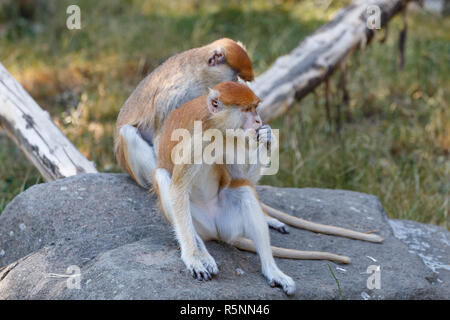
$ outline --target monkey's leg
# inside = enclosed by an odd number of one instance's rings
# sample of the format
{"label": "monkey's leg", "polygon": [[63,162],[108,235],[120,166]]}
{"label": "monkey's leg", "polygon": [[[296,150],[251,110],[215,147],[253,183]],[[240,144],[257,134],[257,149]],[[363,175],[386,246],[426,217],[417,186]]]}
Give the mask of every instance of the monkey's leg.
{"label": "monkey's leg", "polygon": [[155,183],[158,185],[156,189],[160,198],[161,204],[169,220],[173,226],[181,249],[181,257],[183,261],[193,277],[197,279],[206,281],[211,279],[211,274],[218,274],[218,269],[214,260],[208,252],[202,240],[198,235],[195,230],[190,212],[188,193],[187,190],[178,190],[171,182],[170,174],[164,169],[158,168],[155,172]]}
{"label": "monkey's leg", "polygon": [[[273,256],[281,258],[293,259],[300,260],[328,260],[346,264],[350,263],[350,258],[348,257],[326,252],[308,251],[303,251],[272,246],[271,247]],[[256,249],[254,244],[252,240],[245,238],[241,237],[236,239],[233,245],[239,249],[255,253]]]}
{"label": "monkey's leg", "polygon": [[227,241],[232,244],[239,234],[250,238],[255,245],[255,249],[259,256],[262,268],[262,272],[272,287],[278,285],[282,287],[284,292],[289,295],[294,293],[295,289],[295,283],[292,278],[283,273],[276,264],[271,252],[269,230],[265,219],[264,214],[252,188],[246,185],[241,187],[224,189],[221,192],[219,205],[222,212],[216,217],[217,229],[221,240]]}
{"label": "monkey's leg", "polygon": [[155,150],[147,141],[143,139],[137,128],[130,125],[124,125],[119,132],[125,158],[130,174],[139,185],[145,188],[150,188],[152,173],[155,170],[157,161]]}
{"label": "monkey's leg", "polygon": [[378,235],[372,234],[368,234],[348,229],[311,222],[306,220],[289,215],[281,211],[271,207],[261,202],[261,205],[265,212],[272,217],[277,219],[289,225],[299,228],[319,233],[340,236],[355,239],[378,243],[381,243],[384,239]]}

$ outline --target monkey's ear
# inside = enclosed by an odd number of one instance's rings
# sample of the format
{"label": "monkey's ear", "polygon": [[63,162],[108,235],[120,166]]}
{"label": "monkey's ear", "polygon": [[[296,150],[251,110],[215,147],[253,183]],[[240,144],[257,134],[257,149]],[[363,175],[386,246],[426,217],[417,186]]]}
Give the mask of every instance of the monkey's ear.
{"label": "monkey's ear", "polygon": [[221,47],[217,47],[212,53],[208,59],[208,65],[210,66],[214,66],[225,63],[226,61],[224,49]]}
{"label": "monkey's ear", "polygon": [[207,98],[207,102],[208,110],[213,114],[217,113],[223,109],[223,104],[219,99],[219,92],[215,90],[211,89],[209,89],[209,94]]}

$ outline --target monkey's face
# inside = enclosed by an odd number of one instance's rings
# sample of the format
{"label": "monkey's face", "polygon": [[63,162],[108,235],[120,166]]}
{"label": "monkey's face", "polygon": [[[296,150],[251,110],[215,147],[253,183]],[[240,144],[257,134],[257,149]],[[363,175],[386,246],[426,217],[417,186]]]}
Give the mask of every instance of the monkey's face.
{"label": "monkey's face", "polygon": [[216,41],[210,45],[212,49],[209,53],[207,61],[208,67],[207,72],[212,79],[216,80],[215,84],[226,81],[237,81],[239,76],[243,81],[252,81],[254,77],[251,61],[243,45],[230,39],[225,38]]}
{"label": "monkey's face", "polygon": [[261,127],[262,123],[261,119],[256,110],[256,106],[252,106],[245,108],[241,108],[241,119],[242,123],[241,128],[245,130],[250,129],[258,130]]}
{"label": "monkey's face", "polygon": [[223,129],[241,129],[248,130],[250,129],[257,130],[261,127],[262,123],[261,119],[257,112],[257,107],[260,102],[260,100],[249,87],[244,84],[235,82],[222,82],[211,89],[207,99],[208,108],[217,126],[219,126]]}
{"label": "monkey's face", "polygon": [[222,110],[214,114],[213,116],[218,128],[223,130],[230,129],[242,129],[245,131],[251,129],[256,131],[262,126],[262,122],[254,107],[250,110],[245,110],[240,106],[225,106]]}

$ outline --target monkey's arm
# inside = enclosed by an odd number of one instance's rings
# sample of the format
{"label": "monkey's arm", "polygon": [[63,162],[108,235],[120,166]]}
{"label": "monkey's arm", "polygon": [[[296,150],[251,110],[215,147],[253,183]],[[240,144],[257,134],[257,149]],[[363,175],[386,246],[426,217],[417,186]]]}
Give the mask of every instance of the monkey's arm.
{"label": "monkey's arm", "polygon": [[261,205],[263,209],[268,215],[281,221],[289,225],[299,228],[319,233],[346,237],[349,238],[361,240],[378,243],[381,243],[384,239],[378,235],[359,232],[352,230],[339,227],[332,226],[311,222],[285,213],[281,211],[271,207],[261,202]]}

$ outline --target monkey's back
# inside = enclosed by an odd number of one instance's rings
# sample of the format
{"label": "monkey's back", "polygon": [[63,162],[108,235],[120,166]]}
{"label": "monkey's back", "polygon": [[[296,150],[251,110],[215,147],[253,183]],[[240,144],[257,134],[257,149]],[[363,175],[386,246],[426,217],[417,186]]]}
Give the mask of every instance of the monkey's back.
{"label": "monkey's back", "polygon": [[116,123],[114,136],[115,146],[114,146],[116,158],[119,164],[124,167],[124,161],[123,149],[119,135],[120,128],[125,125],[130,125],[135,127],[144,132],[148,132],[150,136],[159,131],[163,122],[171,110],[175,109],[185,102],[193,98],[189,96],[189,90],[186,90],[186,82],[183,78],[185,73],[190,71],[187,62],[188,57],[197,56],[195,52],[202,48],[194,48],[171,57],[155,69],[143,79],[121,107]]}

